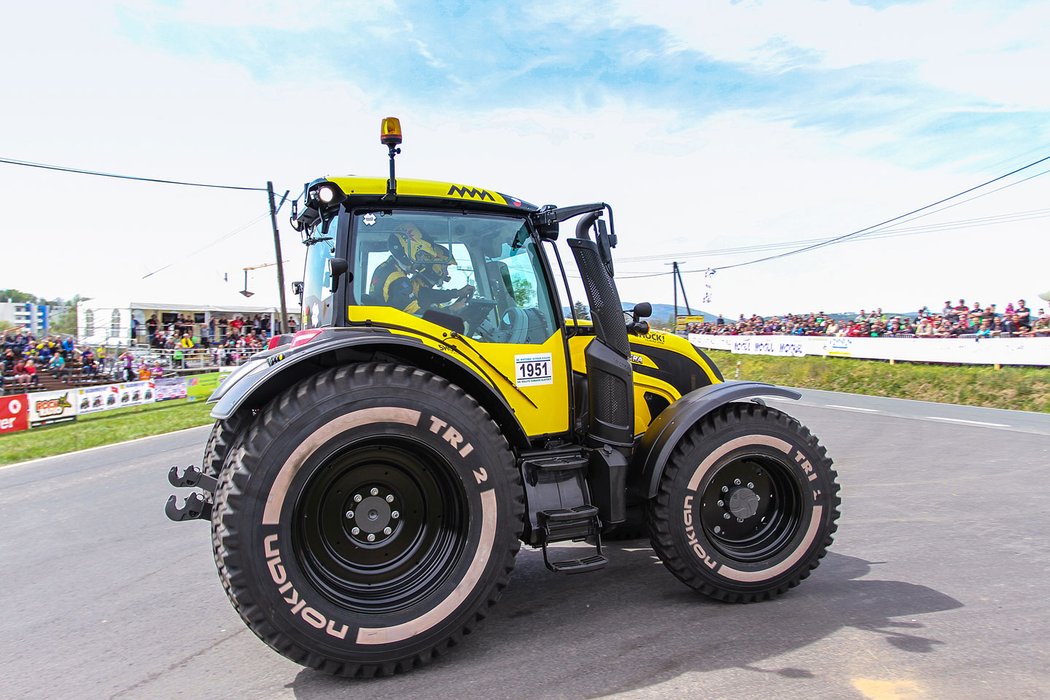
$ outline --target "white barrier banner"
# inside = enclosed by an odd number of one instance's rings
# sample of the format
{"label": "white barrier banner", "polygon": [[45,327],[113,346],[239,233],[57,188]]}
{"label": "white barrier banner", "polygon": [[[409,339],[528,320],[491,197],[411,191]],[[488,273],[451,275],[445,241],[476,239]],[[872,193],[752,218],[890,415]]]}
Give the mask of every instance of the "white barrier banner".
{"label": "white barrier banner", "polygon": [[30,425],[34,427],[76,420],[77,408],[75,402],[75,393],[72,388],[64,391],[36,392],[28,396]]}
{"label": "white barrier banner", "polygon": [[133,382],[122,383],[118,385],[120,394],[119,405],[121,407],[138,405],[146,403],[152,403],[154,400],[154,383],[151,381],[137,381]]}
{"label": "white barrier banner", "polygon": [[[112,385],[102,385],[77,389],[78,407],[78,414],[86,414],[106,410],[107,406],[106,403],[108,396],[113,395],[113,399],[112,404],[116,404],[116,396]],[[110,408],[115,407],[111,404]]]}
{"label": "white barrier banner", "polygon": [[705,349],[723,350],[739,354],[756,354],[782,356],[799,356],[808,355],[919,362],[969,364],[1050,366],[1050,337],[1018,338],[890,338],[809,336],[721,335],[690,334],[689,339],[692,344]]}

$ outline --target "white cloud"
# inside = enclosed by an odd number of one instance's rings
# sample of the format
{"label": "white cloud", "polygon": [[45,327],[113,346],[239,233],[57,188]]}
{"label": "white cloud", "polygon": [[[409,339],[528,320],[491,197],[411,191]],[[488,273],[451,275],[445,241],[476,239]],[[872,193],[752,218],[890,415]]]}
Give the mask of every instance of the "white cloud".
{"label": "white cloud", "polygon": [[756,70],[777,72],[803,66],[828,70],[856,67],[874,63],[899,63],[913,66],[916,76],[929,86],[1019,109],[1045,109],[1050,107],[1050,84],[1037,77],[1043,66],[1050,65],[1050,45],[1045,38],[1045,27],[1050,25],[1050,3],[973,3],[945,0],[896,5],[880,10],[842,0],[813,3],[761,2],[651,2],[641,4],[625,0],[615,2],[617,23],[657,26],[669,34],[672,49],[700,51],[716,60],[748,65]]}

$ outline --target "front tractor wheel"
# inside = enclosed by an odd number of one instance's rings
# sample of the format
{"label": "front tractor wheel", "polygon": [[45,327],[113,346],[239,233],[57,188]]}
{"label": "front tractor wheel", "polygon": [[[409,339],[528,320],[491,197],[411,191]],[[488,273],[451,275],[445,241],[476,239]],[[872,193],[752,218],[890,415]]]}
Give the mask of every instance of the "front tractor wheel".
{"label": "front tractor wheel", "polygon": [[419,666],[454,644],[482,618],[507,584],[518,548],[522,521],[522,490],[508,445],[487,413],[459,388],[434,375],[402,365],[372,364],[331,370],[307,379],[278,397],[258,416],[232,453],[220,483],[213,512],[216,558],[229,598],[250,628],[271,647],[298,663],[340,676],[386,675]]}
{"label": "front tractor wheel", "polygon": [[824,449],[802,424],[778,411],[755,404],[729,404],[702,420],[683,438],[670,457],[661,480],[657,497],[649,502],[649,524],[653,548],[670,571],[683,582],[704,594],[730,602],[750,602],[777,596],[805,579],[824,555],[836,529],[839,501],[836,474]]}

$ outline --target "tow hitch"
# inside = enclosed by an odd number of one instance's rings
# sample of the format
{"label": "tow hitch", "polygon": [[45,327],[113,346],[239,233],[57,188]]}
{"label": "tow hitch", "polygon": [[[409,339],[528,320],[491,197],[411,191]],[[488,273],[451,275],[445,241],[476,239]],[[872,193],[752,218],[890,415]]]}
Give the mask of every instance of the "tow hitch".
{"label": "tow hitch", "polygon": [[180,474],[178,466],[173,466],[168,472],[168,480],[176,488],[198,488],[205,492],[195,491],[186,497],[182,506],[178,505],[177,495],[171,495],[165,506],[165,515],[175,522],[187,520],[200,519],[206,520],[210,519],[212,507],[212,497],[218,484],[217,480],[213,477],[205,474],[198,468],[194,466],[187,467],[185,471]]}

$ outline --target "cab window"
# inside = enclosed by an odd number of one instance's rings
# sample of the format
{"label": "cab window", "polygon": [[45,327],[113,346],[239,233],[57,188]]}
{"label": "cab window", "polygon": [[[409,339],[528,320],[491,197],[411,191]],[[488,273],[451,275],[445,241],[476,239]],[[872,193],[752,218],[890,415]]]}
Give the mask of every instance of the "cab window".
{"label": "cab window", "polygon": [[333,217],[325,221],[319,221],[309,230],[306,238],[307,250],[303,282],[302,329],[330,326],[333,322],[333,309],[334,299],[331,290],[331,278],[329,264],[335,253],[335,241],[338,224],[338,217]]}
{"label": "cab window", "polygon": [[386,210],[354,212],[354,304],[392,307],[463,333],[480,342],[539,344],[547,340],[556,329],[553,307],[534,243],[522,219],[462,213],[458,214]]}

